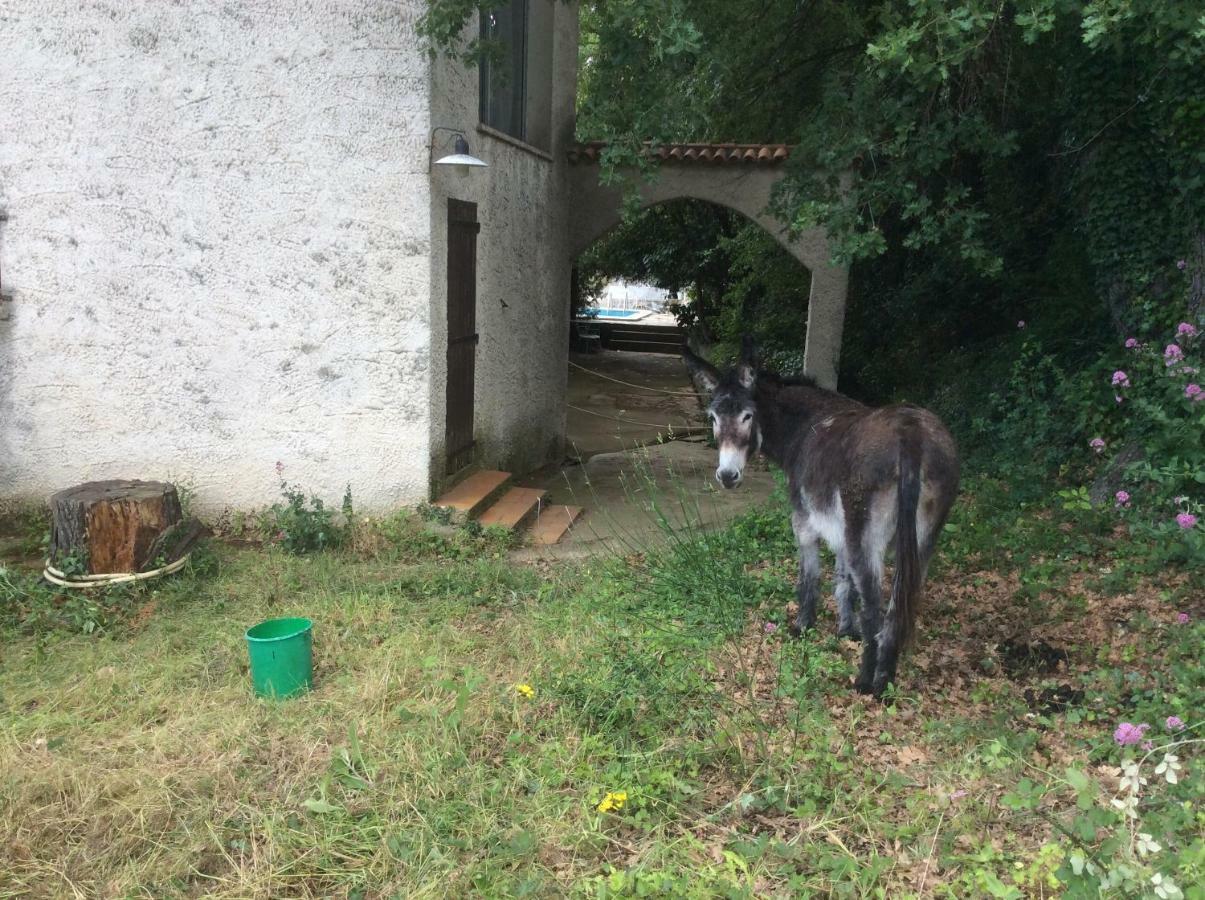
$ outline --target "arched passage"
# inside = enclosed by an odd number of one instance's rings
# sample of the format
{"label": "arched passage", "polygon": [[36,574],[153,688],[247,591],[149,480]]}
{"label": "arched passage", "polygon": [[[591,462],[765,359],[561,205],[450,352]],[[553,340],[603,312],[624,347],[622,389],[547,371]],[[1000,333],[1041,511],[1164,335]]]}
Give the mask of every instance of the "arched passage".
{"label": "arched passage", "polygon": [[[782,175],[780,161],[786,158],[785,148],[738,148],[729,146],[687,145],[660,149],[658,178],[652,183],[639,182],[640,206],[647,207],[686,198],[703,200],[733,209],[762,226],[812,273],[804,351],[804,371],[823,386],[835,389],[848,282],[848,269],[831,264],[827,237],[822,229],[810,229],[792,240],[785,225],[768,212],[772,188]],[[597,154],[588,147],[570,155],[571,202],[570,247],[574,257],[621,221],[622,188],[600,183]]]}

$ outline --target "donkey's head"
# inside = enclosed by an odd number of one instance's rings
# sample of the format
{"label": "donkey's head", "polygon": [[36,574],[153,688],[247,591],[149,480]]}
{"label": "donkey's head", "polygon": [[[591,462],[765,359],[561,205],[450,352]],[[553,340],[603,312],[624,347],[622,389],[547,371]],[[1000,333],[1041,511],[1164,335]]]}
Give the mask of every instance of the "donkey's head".
{"label": "donkey's head", "polygon": [[732,369],[724,373],[689,350],[684,348],[683,357],[697,384],[711,396],[707,410],[719,451],[719,462],[715,475],[718,482],[728,490],[741,484],[743,470],[750,456],[761,447],[761,434],[754,392],[757,375],[752,344],[746,338],[740,359]]}

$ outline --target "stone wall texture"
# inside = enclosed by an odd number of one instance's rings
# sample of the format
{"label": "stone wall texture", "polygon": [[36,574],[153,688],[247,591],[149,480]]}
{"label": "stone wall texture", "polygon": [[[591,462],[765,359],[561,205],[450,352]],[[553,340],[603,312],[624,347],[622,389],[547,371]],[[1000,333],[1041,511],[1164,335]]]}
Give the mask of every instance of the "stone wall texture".
{"label": "stone wall texture", "polygon": [[[444,450],[447,318],[447,198],[478,204],[477,330],[480,336],[476,356],[475,409],[476,463],[522,473],[558,457],[563,448],[571,264],[568,148],[573,138],[578,36],[578,6],[558,0],[531,0],[552,6],[552,45],[551,140],[548,148],[531,148],[478,128],[478,71],[443,58],[434,65],[433,124],[464,130],[473,154],[487,162],[490,168],[461,172],[438,167],[432,178],[431,321],[432,325],[431,462],[434,480],[446,474]],[[478,32],[474,21],[466,31],[466,38]],[[446,141],[441,152],[451,152]]]}
{"label": "stone wall texture", "polygon": [[[98,478],[161,478],[193,483],[201,509],[256,506],[277,497],[274,463],[284,462],[286,477],[334,503],[349,482],[361,507],[382,509],[428,496],[432,397],[432,192],[426,169],[432,72],[413,32],[423,0],[273,0],[79,3],[66,0],[0,0],[0,211],[0,269],[10,302],[0,303],[0,495],[41,497],[72,483]],[[490,334],[482,378],[516,378],[498,361],[511,348]],[[511,274],[506,294],[517,317],[524,308],[523,288],[544,289]],[[488,432],[508,433],[499,408],[482,421]],[[534,419],[547,408],[529,403],[519,418]],[[492,283],[480,302],[498,306]],[[522,266],[528,274],[542,263],[528,258]]]}

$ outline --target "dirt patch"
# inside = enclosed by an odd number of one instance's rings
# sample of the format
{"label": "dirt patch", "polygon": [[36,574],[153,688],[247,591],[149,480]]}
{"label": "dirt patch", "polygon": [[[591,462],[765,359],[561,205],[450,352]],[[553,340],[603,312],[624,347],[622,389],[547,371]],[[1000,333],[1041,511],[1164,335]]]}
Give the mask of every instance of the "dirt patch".
{"label": "dirt patch", "polygon": [[[1124,594],[1110,595],[1092,589],[1089,579],[1078,572],[1065,584],[1038,599],[1045,613],[1035,620],[1033,604],[1014,574],[947,573],[927,586],[932,601],[920,628],[918,644],[900,660],[900,696],[892,710],[853,692],[852,677],[828,676],[834,682],[816,692],[839,729],[844,723],[861,759],[884,773],[928,766],[930,751],[921,739],[908,739],[911,720],[938,721],[999,723],[1016,731],[1037,727],[1041,734],[1033,759],[1040,764],[1068,764],[1075,756],[1074,740],[1095,725],[1049,727],[1042,722],[1083,706],[1114,717],[1124,711],[1107,707],[1086,688],[1102,661],[1121,666],[1128,659],[1143,659],[1146,676],[1162,665],[1158,658],[1142,650],[1161,629],[1175,626],[1177,612],[1161,596],[1169,585],[1146,580]],[[752,617],[736,648],[727,648],[716,672],[716,686],[736,702],[759,704],[765,726],[786,725],[791,703],[778,696],[780,632],[764,633],[765,610]],[[815,640],[827,640],[836,631],[833,604],[826,594]],[[834,644],[851,672],[858,668],[861,644],[845,640]]]}
{"label": "dirt patch", "polygon": [[1061,666],[1065,667],[1068,661],[1068,655],[1065,649],[1054,647],[1042,640],[1027,642],[1007,640],[997,646],[996,651],[1007,675],[1015,680],[1034,675],[1048,675],[1055,672]]}

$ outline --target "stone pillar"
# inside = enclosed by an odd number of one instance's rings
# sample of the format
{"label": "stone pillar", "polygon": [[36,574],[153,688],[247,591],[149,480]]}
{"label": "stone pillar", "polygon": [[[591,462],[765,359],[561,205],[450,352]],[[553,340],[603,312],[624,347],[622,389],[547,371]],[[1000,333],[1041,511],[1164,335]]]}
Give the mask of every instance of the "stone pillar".
{"label": "stone pillar", "polygon": [[848,268],[826,264],[812,267],[808,315],[804,355],[804,371],[822,387],[836,390],[837,378],[848,284]]}

